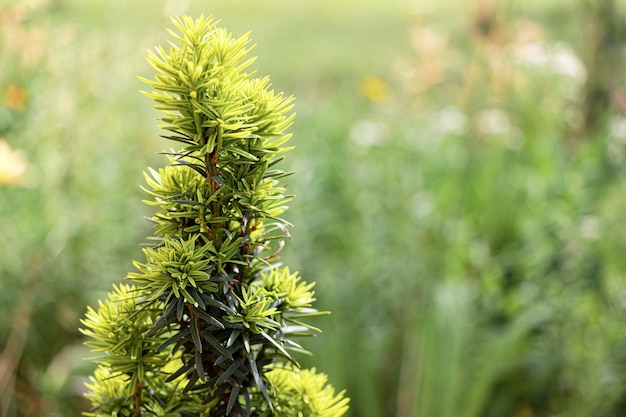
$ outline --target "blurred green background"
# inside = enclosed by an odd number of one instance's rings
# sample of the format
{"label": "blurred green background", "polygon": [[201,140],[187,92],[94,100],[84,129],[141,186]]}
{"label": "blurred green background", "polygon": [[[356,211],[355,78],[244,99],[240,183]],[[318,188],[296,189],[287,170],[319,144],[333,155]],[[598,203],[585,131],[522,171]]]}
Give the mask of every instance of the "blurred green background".
{"label": "blurred green background", "polygon": [[0,417],[71,416],[89,407],[81,397],[84,379],[93,369],[77,329],[84,311],[132,269],[132,260],[141,258],[139,245],[150,232],[149,209],[141,203],[142,170],[166,163],[155,153],[170,145],[158,137],[155,112],[136,76],[152,77],[144,51],[165,42],[171,14],[213,14],[237,36],[252,30],[258,73],[272,76],[274,87],[297,97],[293,145],[284,167],[298,172],[287,180],[295,198],[288,213],[293,239],[282,253],[284,262],[317,285],[318,307],[334,313],[318,320],[325,333],[304,343],[315,355],[301,362],[328,374],[332,383],[352,398],[350,417],[441,417],[626,416],[626,173],[623,166],[626,147],[626,7],[617,0],[498,1],[494,0],[325,0],[290,2],[276,0],[166,1],[0,0]]}

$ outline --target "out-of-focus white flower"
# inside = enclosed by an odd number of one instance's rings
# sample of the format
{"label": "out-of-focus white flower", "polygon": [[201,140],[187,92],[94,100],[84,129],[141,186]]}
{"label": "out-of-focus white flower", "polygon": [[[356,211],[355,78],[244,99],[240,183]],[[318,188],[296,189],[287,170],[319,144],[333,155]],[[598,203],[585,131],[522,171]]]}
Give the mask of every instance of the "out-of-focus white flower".
{"label": "out-of-focus white flower", "polygon": [[617,116],[611,120],[611,136],[622,141],[626,141],[626,117],[621,116]]}
{"label": "out-of-focus white flower", "polygon": [[567,44],[560,42],[550,44],[537,42],[514,44],[511,50],[513,60],[519,64],[531,66],[560,75],[569,77],[579,82],[584,82],[587,76],[587,72],[586,68],[580,59]]}
{"label": "out-of-focus white flower", "polygon": [[484,110],[478,113],[475,120],[477,129],[483,134],[488,135],[496,135],[501,136],[506,146],[512,150],[519,150],[523,146],[524,140],[524,136],[522,132],[512,124],[509,114],[504,111],[505,110],[495,108]]}
{"label": "out-of-focus white flower", "polygon": [[385,138],[388,132],[388,127],[385,123],[369,120],[363,120],[354,124],[350,132],[349,137],[351,142],[361,148],[368,148],[380,144]]}
{"label": "out-of-focus white flower", "polygon": [[500,109],[488,109],[477,113],[476,120],[477,127],[481,133],[488,134],[503,134],[508,133],[511,129],[511,123],[509,115],[504,111]]}
{"label": "out-of-focus white flower", "polygon": [[468,119],[467,115],[458,108],[454,106],[446,106],[436,113],[432,121],[434,130],[440,133],[446,134],[451,133],[463,133],[467,125]]}

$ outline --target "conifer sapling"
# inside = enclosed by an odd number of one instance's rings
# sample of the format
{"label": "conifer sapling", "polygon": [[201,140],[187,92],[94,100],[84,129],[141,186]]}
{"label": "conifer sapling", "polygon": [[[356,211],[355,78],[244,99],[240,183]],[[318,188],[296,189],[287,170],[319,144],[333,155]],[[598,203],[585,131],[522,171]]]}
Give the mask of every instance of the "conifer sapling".
{"label": "conifer sapling", "polygon": [[285,146],[291,135],[287,131],[293,120],[293,99],[272,91],[269,79],[246,71],[255,58],[247,58],[250,48],[248,34],[236,39],[210,17],[194,19],[186,16],[173,20],[172,40],[167,48],[158,47],[147,59],[156,72],[155,80],[142,79],[153,91],[145,93],[163,114],[161,120],[165,138],[178,146],[166,153],[170,165],[144,174],[150,199],[145,202],[154,207],[154,235],[148,238],[149,245],[144,249],[145,260],[134,262],[137,271],[128,274],[126,283],[116,285],[96,309],[89,307],[81,331],[87,336],[98,366],[87,385],[87,397],[94,407],[85,416],[301,416],[340,417],[348,410],[348,399],[328,385],[324,374],[301,369],[291,353],[305,351],[294,339],[318,330],[305,322],[306,317],[322,314],[313,308],[314,287],[276,261],[288,233],[289,224],[280,217],[289,199],[280,180],[288,174],[275,166],[290,148]]}

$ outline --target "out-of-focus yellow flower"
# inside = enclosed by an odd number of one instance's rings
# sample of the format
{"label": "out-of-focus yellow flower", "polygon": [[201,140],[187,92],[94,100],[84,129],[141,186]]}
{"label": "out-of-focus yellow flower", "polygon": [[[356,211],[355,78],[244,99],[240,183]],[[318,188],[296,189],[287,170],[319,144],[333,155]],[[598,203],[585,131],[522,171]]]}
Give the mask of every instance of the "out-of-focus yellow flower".
{"label": "out-of-focus yellow flower", "polygon": [[5,91],[3,103],[8,108],[18,111],[22,111],[26,104],[28,96],[27,90],[16,85],[10,84]]}
{"label": "out-of-focus yellow flower", "polygon": [[372,76],[368,76],[363,78],[360,82],[359,86],[359,90],[363,97],[373,102],[381,102],[385,101],[389,98],[390,94],[390,87],[388,83],[381,79],[377,77]]}
{"label": "out-of-focus yellow flower", "polygon": [[26,159],[22,151],[12,150],[8,143],[4,140],[0,139],[0,184],[19,185],[23,184],[24,176],[27,166]]}

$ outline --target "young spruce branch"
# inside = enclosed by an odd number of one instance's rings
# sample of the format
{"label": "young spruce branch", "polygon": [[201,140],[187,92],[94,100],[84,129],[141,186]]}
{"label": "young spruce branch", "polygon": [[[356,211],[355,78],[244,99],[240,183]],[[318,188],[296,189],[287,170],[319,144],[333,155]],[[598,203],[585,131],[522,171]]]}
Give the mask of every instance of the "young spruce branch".
{"label": "young spruce branch", "polygon": [[289,199],[280,180],[289,174],[275,167],[290,148],[285,146],[291,135],[287,131],[293,121],[293,99],[271,90],[269,77],[259,78],[246,70],[255,59],[246,58],[250,48],[248,34],[236,39],[209,17],[195,20],[185,17],[172,20],[177,31],[168,31],[174,39],[167,49],[159,47],[147,57],[157,74],[154,80],[141,79],[154,91],[145,93],[162,113],[163,137],[178,145],[176,149],[166,152],[171,165],[145,174],[149,205],[154,206],[154,234],[144,252],[146,260],[134,263],[137,270],[127,275],[128,284],[117,284],[97,309],[89,308],[81,324],[98,366],[86,387],[93,407],[85,416],[285,416],[339,417],[347,411],[348,399],[327,384],[325,375],[301,369],[291,353],[304,351],[293,339],[317,330],[302,320],[321,313],[314,309],[313,283],[308,283],[276,262],[290,225],[280,217]]}

